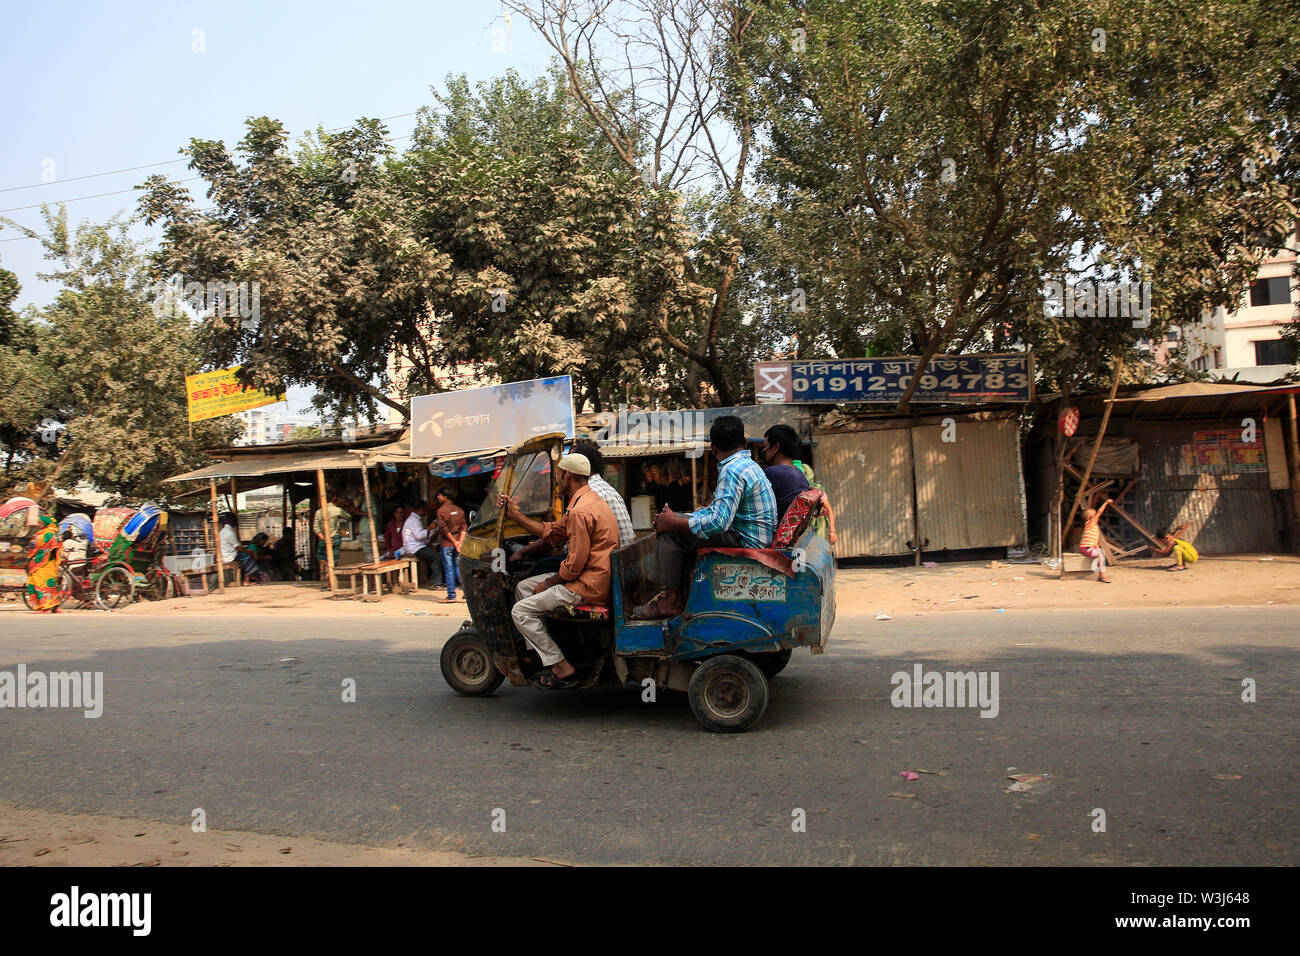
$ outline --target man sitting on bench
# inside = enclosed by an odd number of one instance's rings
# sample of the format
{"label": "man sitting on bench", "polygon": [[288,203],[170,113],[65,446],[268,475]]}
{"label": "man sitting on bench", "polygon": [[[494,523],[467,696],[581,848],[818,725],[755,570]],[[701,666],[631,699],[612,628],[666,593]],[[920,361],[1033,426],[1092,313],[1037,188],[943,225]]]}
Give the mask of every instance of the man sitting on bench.
{"label": "man sitting on bench", "polygon": [[558,490],[568,499],[568,508],[558,522],[539,522],[522,513],[516,503],[504,494],[498,496],[498,506],[507,512],[507,516],[533,534],[546,538],[554,533],[568,541],[568,555],[556,573],[535,575],[521,581],[516,590],[517,600],[512,610],[512,619],[525,640],[538,654],[545,668],[537,678],[538,683],[547,688],[572,687],[575,671],[546,629],[544,618],[548,612],[562,605],[591,604],[609,604],[611,588],[611,556],[619,541],[618,525],[610,508],[588,485],[591,468],[587,457],[571,453],[557,463]]}
{"label": "man sitting on bench", "polygon": [[710,427],[711,451],[719,463],[718,479],[712,502],[708,506],[688,515],[678,515],[666,506],[655,518],[656,553],[648,574],[649,580],[664,589],[656,599],[635,609],[633,618],[655,620],[675,617],[685,610],[685,596],[696,551],[701,547],[768,548],[776,529],[777,505],[772,485],[763,470],[746,449],[743,421],[735,416],[721,416]]}

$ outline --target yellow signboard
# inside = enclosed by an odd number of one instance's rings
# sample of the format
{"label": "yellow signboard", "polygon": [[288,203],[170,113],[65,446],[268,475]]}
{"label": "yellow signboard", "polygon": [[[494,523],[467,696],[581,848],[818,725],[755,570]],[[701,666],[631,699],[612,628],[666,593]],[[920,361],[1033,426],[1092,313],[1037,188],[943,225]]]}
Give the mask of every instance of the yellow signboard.
{"label": "yellow signboard", "polygon": [[240,367],[226,369],[186,376],[189,421],[193,422],[227,415],[287,400],[285,394],[273,395],[259,389],[243,388],[235,377]]}

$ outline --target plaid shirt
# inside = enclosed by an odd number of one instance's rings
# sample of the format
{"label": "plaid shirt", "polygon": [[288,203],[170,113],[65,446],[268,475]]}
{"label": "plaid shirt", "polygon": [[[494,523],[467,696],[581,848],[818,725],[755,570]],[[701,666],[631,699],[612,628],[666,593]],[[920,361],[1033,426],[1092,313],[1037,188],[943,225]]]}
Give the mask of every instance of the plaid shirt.
{"label": "plaid shirt", "polygon": [[753,461],[748,450],[739,450],[720,462],[718,480],[712,503],[687,517],[691,532],[701,539],[728,529],[735,531],[742,539],[746,547],[767,548],[773,539],[776,527],[777,505],[773,489],[761,466]]}
{"label": "plaid shirt", "polygon": [[618,526],[619,548],[624,547],[632,542],[635,538],[635,532],[625,503],[617,491],[599,475],[591,475],[588,481],[588,486],[609,506],[615,517]]}

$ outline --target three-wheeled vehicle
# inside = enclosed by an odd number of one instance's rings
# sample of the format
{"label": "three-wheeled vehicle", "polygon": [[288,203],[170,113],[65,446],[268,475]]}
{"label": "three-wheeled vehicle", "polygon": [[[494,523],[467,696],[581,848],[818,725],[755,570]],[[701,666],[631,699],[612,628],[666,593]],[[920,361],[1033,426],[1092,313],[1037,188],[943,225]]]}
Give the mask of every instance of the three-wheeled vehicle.
{"label": "three-wheeled vehicle", "polygon": [[[828,542],[808,529],[809,520],[787,530],[790,547],[760,550],[723,549],[701,551],[694,567],[685,612],[664,622],[631,619],[632,609],[654,595],[646,574],[655,549],[655,535],[646,535],[613,553],[610,605],[580,605],[552,612],[547,622],[549,632],[576,669],[577,688],[633,683],[686,692],[694,715],[708,730],[740,733],[760,720],[768,703],[768,681],[786,666],[794,649],[807,646],[814,655],[823,652],[834,620],[834,560]],[[468,696],[490,695],[505,679],[514,686],[534,685],[543,665],[512,623],[516,584],[534,573],[532,562],[508,559],[534,538],[496,506],[502,491],[520,502],[520,511],[537,520],[556,520],[563,509],[555,478],[565,436],[553,434],[534,438],[511,450],[461,548],[461,575],[471,617],[443,647],[440,663],[443,677],[456,692]]]}

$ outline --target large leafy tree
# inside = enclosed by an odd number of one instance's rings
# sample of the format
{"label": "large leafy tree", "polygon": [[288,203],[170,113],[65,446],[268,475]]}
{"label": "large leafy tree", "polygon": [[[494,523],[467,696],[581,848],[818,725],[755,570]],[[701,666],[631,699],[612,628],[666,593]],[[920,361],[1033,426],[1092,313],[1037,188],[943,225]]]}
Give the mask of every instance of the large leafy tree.
{"label": "large leafy tree", "polygon": [[[921,355],[1033,343],[1048,385],[1106,374],[1117,355],[1133,353],[1140,340],[1236,297],[1266,250],[1280,244],[1297,215],[1292,188],[1278,172],[1276,138],[1297,121],[1293,106],[1275,93],[1300,57],[1295,33],[1273,5],[1248,0],[1187,5],[1135,0],[897,3],[884,0],[780,0],[759,6],[745,60],[758,75],[766,150],[761,178],[774,192],[768,307],[798,332],[801,355],[855,355],[884,349]],[[1128,316],[1096,318],[1079,327],[1043,314],[1045,281],[1150,281],[1151,324],[1135,328]],[[795,314],[786,303],[794,287],[806,291],[807,312]]]}
{"label": "large leafy tree", "polygon": [[256,318],[205,310],[206,358],[213,365],[240,365],[249,383],[298,382],[316,385],[320,401],[344,416],[372,412],[376,402],[407,411],[405,396],[452,387],[447,373],[466,362],[501,380],[573,373],[579,399],[597,408],[631,391],[648,392],[663,379],[663,350],[630,321],[640,301],[644,227],[635,214],[633,179],[586,117],[568,107],[562,78],[545,78],[528,85],[512,74],[472,90],[463,79],[450,79],[436,106],[423,113],[410,150],[394,156],[380,123],[364,120],[345,133],[320,133],[291,152],[282,126],[268,119],[251,120],[235,157],[220,143],[193,141],[185,151],[210,184],[211,209],[199,209],[186,192],[158,177],[150,181],[142,205],[147,220],[164,225],[164,242],[154,261],[160,273],[199,282],[258,283],[260,315]]}
{"label": "large leafy tree", "polygon": [[56,211],[44,210],[45,234],[15,226],[43,243],[52,268],[39,277],[60,283],[61,288],[50,306],[29,309],[11,346],[0,347],[0,386],[5,392],[5,426],[10,426],[6,478],[70,485],[83,478],[128,500],[163,499],[177,490],[164,479],[207,461],[200,449],[231,439],[238,430],[229,418],[188,425],[184,376],[198,370],[196,334],[186,313],[157,311],[151,302],[148,271],[142,254],[127,234],[130,223],[119,219],[70,229],[63,206]]}
{"label": "large leafy tree", "polygon": [[753,89],[741,51],[751,40],[757,4],[734,0],[503,0],[503,6],[529,23],[556,53],[575,105],[598,129],[622,166],[642,180],[637,236],[644,248],[635,316],[641,333],[674,355],[673,377],[685,381],[685,399],[695,405],[736,403],[752,380],[751,352],[757,329],[746,325],[748,311],[732,292],[744,284],[757,248],[750,191],[757,142]]}

